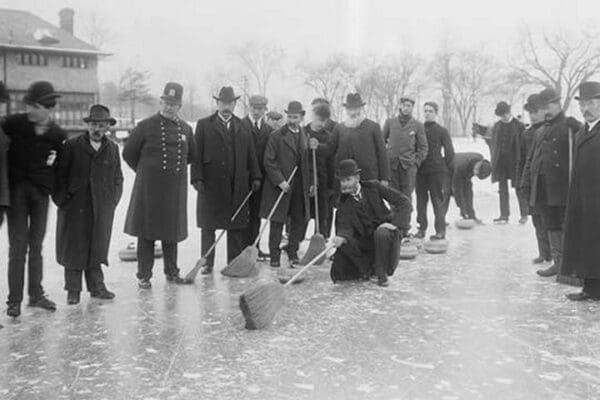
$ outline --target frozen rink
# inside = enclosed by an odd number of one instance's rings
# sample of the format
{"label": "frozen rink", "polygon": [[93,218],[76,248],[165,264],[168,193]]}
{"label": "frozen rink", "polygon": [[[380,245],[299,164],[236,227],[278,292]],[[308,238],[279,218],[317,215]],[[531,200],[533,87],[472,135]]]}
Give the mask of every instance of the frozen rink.
{"label": "frozen rink", "polygon": [[[63,283],[63,270],[54,260],[55,209],[51,209],[45,248],[45,290],[59,304],[56,314],[24,306],[21,318],[11,322],[2,308],[0,338],[0,399],[498,399],[600,399],[600,328],[597,303],[570,303],[563,294],[579,290],[537,276],[531,260],[537,253],[532,225],[519,226],[516,196],[511,192],[511,220],[509,225],[495,226],[490,221],[499,215],[496,187],[489,182],[475,182],[475,208],[486,224],[471,231],[459,231],[451,225],[459,214],[452,200],[447,237],[450,244],[447,255],[420,254],[415,261],[401,261],[388,289],[369,283],[331,284],[328,273],[328,263],[309,272],[304,282],[289,288],[287,302],[273,327],[265,331],[246,332],[237,304],[239,294],[256,279],[228,279],[216,272],[212,277],[199,276],[194,286],[175,286],[165,282],[160,259],[155,266],[152,290],[139,291],[135,276],[136,264],[118,262],[117,252],[132,239],[121,232],[134,176],[125,165],[126,191],[118,209],[111,249],[111,266],[105,270],[107,287],[118,295],[112,302],[93,301],[85,292],[78,306],[67,306]],[[200,231],[195,227],[195,194],[190,187],[189,238],[180,245],[179,260],[183,275],[192,267],[199,256]],[[6,227],[2,226],[0,254],[3,263],[0,296],[4,303],[7,293],[6,270],[7,250]],[[454,140],[458,151],[480,150],[489,157],[483,141]],[[224,266],[224,242],[218,249],[217,271]],[[274,274],[266,264],[262,266],[261,276]]]}

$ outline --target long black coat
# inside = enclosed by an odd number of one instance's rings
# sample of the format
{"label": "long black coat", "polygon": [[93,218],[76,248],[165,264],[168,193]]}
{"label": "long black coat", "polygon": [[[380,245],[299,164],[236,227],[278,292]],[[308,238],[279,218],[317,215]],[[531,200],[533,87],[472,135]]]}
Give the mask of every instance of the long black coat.
{"label": "long black coat", "polygon": [[[513,180],[516,172],[517,150],[517,139],[525,128],[523,124],[516,119],[513,118],[508,124],[501,121],[496,122],[492,129],[491,138],[487,143],[490,147],[492,170],[492,182],[496,182],[500,180],[508,179]],[[504,158],[501,154],[505,154]]]}
{"label": "long black coat", "polygon": [[[522,178],[521,188],[528,197],[530,206],[534,207],[538,201],[538,178],[542,173],[545,177],[546,186],[545,201],[545,205],[554,206],[566,206],[569,187],[569,129],[571,125],[579,126],[578,122],[570,118],[566,118],[562,112],[536,132],[530,152],[526,161]],[[571,130],[573,136],[576,131]]]}
{"label": "long black coat", "polygon": [[216,113],[198,121],[195,134],[196,152],[196,160],[192,166],[192,183],[199,181],[204,183],[204,189],[198,193],[197,202],[197,226],[204,229],[241,229],[247,226],[249,218],[247,203],[234,221],[230,222],[232,216],[250,190],[251,181],[260,180],[261,175],[251,132],[244,128],[240,119],[233,116],[231,122],[231,129],[233,133],[234,153],[233,165],[229,165],[229,154],[226,129]]}
{"label": "long black coat", "polygon": [[273,132],[273,128],[266,123],[264,117],[261,125],[259,129],[256,128],[251,121],[247,115],[241,121],[242,125],[247,131],[251,132],[254,143],[255,150],[261,173],[262,178],[264,179],[266,175],[263,162],[266,146],[269,136]]}
{"label": "long black coat", "polygon": [[589,134],[585,127],[577,133],[574,147],[575,153],[566,213],[565,231],[563,253],[563,275],[574,275],[580,278],[600,279],[600,247],[597,242],[600,235],[600,182],[598,175],[600,168],[600,124],[596,124]]}
{"label": "long black coat", "polygon": [[10,205],[10,199],[8,171],[8,153],[10,142],[9,138],[0,127],[0,207],[6,207]]}
{"label": "long black coat", "polygon": [[[268,140],[263,161],[265,166],[267,179],[265,179],[260,213],[261,218],[267,218],[281,191],[278,185],[289,178],[296,164],[297,155],[300,160],[300,166],[293,179],[298,179],[302,180],[304,199],[304,216],[308,221],[309,215],[309,199],[308,195],[310,184],[308,149],[305,131],[302,127],[299,134],[299,146],[297,146],[287,124],[272,133]],[[271,220],[280,223],[286,223],[288,219],[288,211],[290,204],[290,193],[285,193]]]}
{"label": "long black coat", "polygon": [[533,146],[534,137],[537,130],[543,127],[544,121],[533,124],[526,129],[521,134],[517,139],[517,154],[516,175],[514,181],[517,188],[521,187],[522,178],[525,166],[529,152]]}
{"label": "long black coat", "polygon": [[187,238],[187,201],[188,179],[187,165],[194,159],[195,146],[191,127],[182,120],[173,121],[157,114],[138,123],[128,139],[123,150],[123,158],[132,169],[137,172],[125,224],[125,233],[146,239],[170,242],[179,242]]}
{"label": "long black coat", "polygon": [[56,190],[52,198],[58,207],[57,216],[56,255],[58,263],[69,269],[86,270],[90,265],[99,263],[108,265],[108,253],[113,224],[114,212],[123,192],[123,178],[118,146],[107,138],[104,138],[98,151],[93,150],[87,133],[78,137],[68,140],[57,160],[57,177]]}
{"label": "long black coat", "polygon": [[375,122],[366,118],[358,127],[354,128],[348,127],[343,123],[338,123],[335,127],[332,133],[332,149],[334,153],[335,166],[339,165],[340,161],[347,159],[354,159],[361,170],[361,177],[366,180],[371,180],[390,181],[390,165],[385,145],[380,126]]}

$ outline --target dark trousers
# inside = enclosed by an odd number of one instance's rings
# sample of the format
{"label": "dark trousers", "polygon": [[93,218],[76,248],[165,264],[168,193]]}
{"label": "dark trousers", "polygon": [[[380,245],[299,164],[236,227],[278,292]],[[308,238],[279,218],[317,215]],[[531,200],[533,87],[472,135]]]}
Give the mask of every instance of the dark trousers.
{"label": "dark trousers", "polygon": [[529,200],[527,194],[523,191],[519,189],[516,189],[516,193],[518,201],[519,209],[521,218],[522,217],[527,217],[529,213],[529,206],[528,204]]}
{"label": "dark trousers", "polygon": [[[293,180],[288,211],[289,222],[287,230],[288,236],[287,253],[293,255],[297,255],[300,243],[304,238],[306,230],[306,222],[303,187],[301,179],[298,178]],[[269,250],[271,260],[279,260],[281,252],[280,246],[284,224],[279,222],[271,221],[270,225],[269,240]]]}
{"label": "dark trousers", "polygon": [[[509,189],[509,179],[499,179],[498,182],[499,188],[500,210],[500,217],[507,218],[510,216]],[[526,217],[528,213],[527,199],[517,190],[515,190],[519,204],[520,214],[521,217]]]}
{"label": "dark trousers", "polygon": [[[138,267],[137,278],[147,280],[151,279],[154,262],[154,245],[155,241],[138,237],[137,248]],[[177,248],[178,244],[175,242],[169,242],[161,241],[163,253],[164,273],[169,276],[175,276],[179,275],[179,269],[177,266]]]}
{"label": "dark trousers", "polygon": [[584,279],[583,288],[583,292],[596,296],[600,296],[600,279]]}
{"label": "dark trousers", "polygon": [[82,276],[85,276],[86,285],[88,292],[96,292],[105,289],[103,272],[100,263],[91,263],[86,270],[71,269],[65,268],[64,274],[65,278],[65,290],[70,291],[75,291],[80,292],[82,289]]}
{"label": "dark trousers", "polygon": [[28,294],[30,298],[35,299],[43,295],[43,289],[41,284],[43,276],[42,246],[46,230],[49,197],[36,186],[28,181],[24,181],[14,185],[10,188],[11,206],[7,211],[9,244],[9,257],[8,272],[9,290],[8,303],[20,303],[23,299],[23,292],[26,255],[28,260]]}
{"label": "dark trousers", "polygon": [[[239,255],[248,244],[247,239],[248,238],[247,229],[229,229],[227,232],[227,261],[228,263],[233,259]],[[204,255],[214,243],[216,235],[214,230],[206,229],[202,229],[201,234],[201,251]],[[207,266],[214,267],[215,250],[207,258]]]}
{"label": "dark trousers", "polygon": [[[247,233],[246,246],[251,245],[255,240],[259,233],[261,224],[260,212],[260,208],[262,193],[262,189],[253,193],[249,200],[249,220],[248,224]],[[257,245],[258,249],[261,245]]]}
{"label": "dark trousers", "polygon": [[405,170],[400,164],[397,169],[391,171],[391,187],[402,192],[410,199],[412,199],[412,194],[415,188],[417,169],[416,165]]}
{"label": "dark trousers", "polygon": [[420,231],[426,232],[428,226],[427,209],[430,197],[435,217],[434,225],[437,234],[445,235],[446,228],[444,198],[443,190],[445,182],[445,172],[440,173],[424,174],[417,174],[416,181],[417,217]]}
{"label": "dark trousers", "polygon": [[331,279],[335,282],[339,281],[352,280],[369,277],[373,274],[379,278],[393,275],[399,260],[400,244],[401,235],[399,229],[391,230],[380,226],[375,231],[373,235],[373,248],[364,248],[357,239],[351,239],[336,250],[330,273]]}
{"label": "dark trousers", "polygon": [[[330,210],[332,211],[332,209],[329,205],[329,195],[324,189],[322,194],[321,190],[318,193],[319,217],[319,231],[325,238],[329,237],[330,228],[328,223]],[[310,208],[311,218],[316,218],[314,199],[314,197],[310,197]]]}
{"label": "dark trousers", "polygon": [[548,205],[546,195],[546,184],[544,175],[538,176],[537,196],[535,204],[535,209],[540,215],[543,223],[548,233],[551,254],[555,265],[559,267],[560,272],[562,269],[563,233],[563,227],[566,209],[566,206],[561,205],[557,206]]}
{"label": "dark trousers", "polygon": [[541,216],[537,213],[532,213],[532,221],[534,226],[537,240],[539,256],[540,257],[547,261],[552,260],[552,256],[550,247],[550,243],[547,229]]}

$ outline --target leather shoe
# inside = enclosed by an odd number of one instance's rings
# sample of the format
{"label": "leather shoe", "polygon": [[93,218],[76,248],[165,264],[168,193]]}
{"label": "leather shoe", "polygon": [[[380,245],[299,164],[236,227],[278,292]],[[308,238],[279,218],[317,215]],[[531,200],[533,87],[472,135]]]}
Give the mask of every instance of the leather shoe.
{"label": "leather shoe", "polygon": [[113,299],[115,298],[115,294],[105,288],[104,289],[96,291],[91,292],[90,295],[91,297],[101,299],[108,300]]}
{"label": "leather shoe", "polygon": [[504,224],[508,223],[508,217],[499,217],[495,219],[492,221],[496,224]]}
{"label": "leather shoe", "polygon": [[518,223],[522,225],[526,223],[527,223],[528,219],[528,217],[526,216],[524,216],[520,218],[518,222],[520,222]]}
{"label": "leather shoe", "polygon": [[592,300],[596,301],[600,300],[600,296],[598,295],[593,295],[583,291],[580,291],[582,292],[566,294],[566,296],[569,300],[576,301],[581,301]]}
{"label": "leather shoe", "polygon": [[555,264],[546,269],[540,270],[539,270],[536,272],[539,276],[544,277],[550,277],[554,276],[558,274],[558,266]]}
{"label": "leather shoe", "polygon": [[209,265],[205,265],[201,268],[200,273],[203,275],[208,275],[212,274],[213,270],[213,266]]}
{"label": "leather shoe", "polygon": [[20,303],[9,303],[8,306],[7,311],[7,315],[14,318],[18,317],[21,313],[20,307]]}
{"label": "leather shoe", "polygon": [[387,287],[389,286],[389,282],[387,278],[385,277],[379,277],[377,283],[378,286],[383,287]]}
{"label": "leather shoe", "polygon": [[192,281],[182,278],[178,275],[167,275],[166,278],[168,282],[174,283],[180,285],[192,284]]}
{"label": "leather shoe", "polygon": [[281,265],[279,260],[275,260],[271,259],[270,263],[270,267],[275,268],[279,268]]}
{"label": "leather shoe", "polygon": [[258,252],[258,260],[261,261],[265,261],[270,258],[270,255],[267,253],[265,253],[259,249]]}
{"label": "leather shoe", "polygon": [[75,305],[79,303],[80,301],[80,291],[68,291],[67,298],[67,304],[70,305]]}
{"label": "leather shoe", "polygon": [[138,287],[142,289],[149,289],[152,287],[151,283],[149,279],[139,279],[138,282]]}
{"label": "leather shoe", "polygon": [[541,264],[547,261],[542,257],[540,256],[537,257],[532,260],[533,265],[534,264]]}
{"label": "leather shoe", "polygon": [[50,311],[56,311],[56,305],[53,301],[49,300],[46,296],[42,295],[42,296],[32,299],[30,297],[29,306],[31,307],[35,307],[44,309]]}
{"label": "leather shoe", "polygon": [[423,239],[425,236],[425,232],[421,230],[419,230],[415,235],[414,233],[414,237],[419,239]]}

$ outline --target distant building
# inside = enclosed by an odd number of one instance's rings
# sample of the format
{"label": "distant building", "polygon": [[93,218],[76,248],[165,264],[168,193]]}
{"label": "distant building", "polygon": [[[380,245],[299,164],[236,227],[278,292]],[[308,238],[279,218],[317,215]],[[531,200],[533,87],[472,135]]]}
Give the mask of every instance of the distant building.
{"label": "distant building", "polygon": [[91,104],[95,103],[98,99],[99,88],[97,70],[99,57],[109,55],[73,35],[74,19],[74,11],[68,7],[59,11],[59,28],[27,11],[0,9],[0,77],[5,83],[9,91],[11,99],[7,106],[7,112],[14,113],[24,111],[22,99],[28,87],[33,81],[42,80],[50,81],[62,96],[59,101],[55,118],[60,125],[69,130],[78,130],[82,128],[82,119]]}

